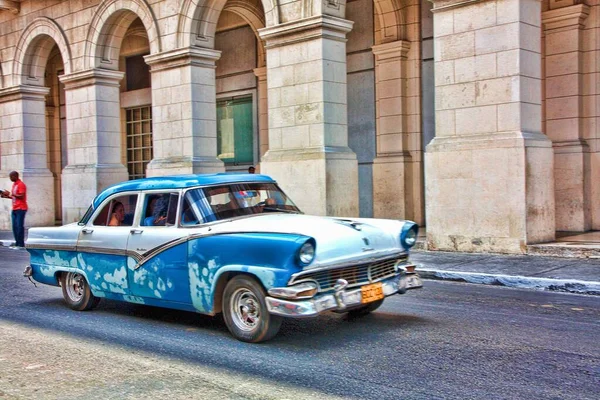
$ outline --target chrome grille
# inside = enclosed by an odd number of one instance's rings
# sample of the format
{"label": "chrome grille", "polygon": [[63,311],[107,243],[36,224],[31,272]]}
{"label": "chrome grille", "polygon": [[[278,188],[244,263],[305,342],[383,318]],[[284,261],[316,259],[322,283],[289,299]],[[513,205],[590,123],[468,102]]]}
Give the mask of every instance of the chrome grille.
{"label": "chrome grille", "polygon": [[332,290],[335,284],[338,279],[345,279],[348,283],[348,287],[359,286],[379,281],[395,275],[395,270],[394,265],[399,261],[404,260],[404,258],[390,258],[392,259],[381,260],[371,263],[321,270],[303,273],[294,277],[289,283],[295,283],[309,280],[316,281],[320,288],[320,292]]}

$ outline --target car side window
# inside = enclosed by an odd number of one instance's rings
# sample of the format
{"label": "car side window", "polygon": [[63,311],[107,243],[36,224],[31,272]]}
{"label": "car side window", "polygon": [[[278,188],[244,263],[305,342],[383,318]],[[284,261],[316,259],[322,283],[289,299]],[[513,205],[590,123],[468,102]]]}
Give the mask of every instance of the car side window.
{"label": "car side window", "polygon": [[141,226],[171,226],[175,224],[176,220],[179,195],[178,193],[151,193],[146,195],[144,203],[144,210],[142,214]]}
{"label": "car side window", "polygon": [[93,222],[93,225],[100,226],[132,226],[137,200],[137,195],[133,195],[126,195],[113,198],[105,204]]}

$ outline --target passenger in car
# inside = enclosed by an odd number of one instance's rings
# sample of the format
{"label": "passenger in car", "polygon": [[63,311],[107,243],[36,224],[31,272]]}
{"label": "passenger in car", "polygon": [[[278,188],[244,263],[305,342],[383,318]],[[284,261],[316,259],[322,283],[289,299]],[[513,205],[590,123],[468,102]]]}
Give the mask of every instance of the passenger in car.
{"label": "passenger in car", "polygon": [[169,199],[168,196],[161,195],[151,199],[148,207],[151,211],[151,215],[144,219],[143,224],[145,226],[164,226],[166,222],[166,218],[168,207],[168,203]]}
{"label": "passenger in car", "polygon": [[123,204],[120,202],[116,202],[113,207],[113,210],[108,226],[121,226],[125,216],[125,212]]}

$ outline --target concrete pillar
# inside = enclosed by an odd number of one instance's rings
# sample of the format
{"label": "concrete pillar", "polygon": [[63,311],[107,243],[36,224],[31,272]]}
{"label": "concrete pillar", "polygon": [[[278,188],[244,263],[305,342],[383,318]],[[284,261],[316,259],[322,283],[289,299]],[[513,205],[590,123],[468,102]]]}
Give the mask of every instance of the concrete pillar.
{"label": "concrete pillar", "polygon": [[443,250],[521,253],[526,251],[526,245],[553,240],[555,233],[554,175],[552,142],[541,132],[541,9],[539,0],[468,1],[458,0],[434,0],[436,136],[426,149],[426,185],[427,239],[429,248]]}
{"label": "concrete pillar", "polygon": [[352,26],[352,22],[331,16],[320,15],[259,30],[261,38],[266,41],[267,57],[269,133],[269,149],[261,161],[261,173],[272,175],[305,213],[318,215],[358,216],[358,166],[356,156],[348,146],[345,36]]}
{"label": "concrete pillar", "polygon": [[[19,172],[20,177],[27,186],[28,192],[28,211],[25,222],[26,226],[37,226],[54,225],[54,190],[52,173],[48,170],[47,140],[45,114],[45,96],[49,93],[49,89],[45,87],[23,85],[0,90],[0,140],[1,144],[0,171],[0,188],[10,190],[12,185],[8,177],[11,170]],[[12,201],[0,198],[0,229],[11,229],[11,219]]]}
{"label": "concrete pillar", "polygon": [[258,115],[259,137],[259,157],[262,158],[269,148],[268,127],[268,108],[267,85],[267,71],[266,67],[254,68],[254,73],[257,78],[258,83],[257,87],[258,97]]}
{"label": "concrete pillar", "polygon": [[110,70],[94,69],[61,76],[60,80],[65,85],[67,130],[67,165],[62,172],[63,224],[78,221],[88,208],[93,198],[103,189],[113,184],[128,180],[127,168],[121,162],[121,135],[119,93],[119,83],[125,73]]}
{"label": "concrete pillar", "polygon": [[406,93],[407,89],[406,67],[407,54],[411,44],[406,41],[396,41],[374,46],[372,49],[375,56],[376,102],[376,126],[377,154],[373,166],[373,188],[374,218],[415,219],[414,206],[412,157],[408,149],[409,137],[407,127]]}
{"label": "concrete pillar", "polygon": [[224,163],[217,158],[216,98],[215,81],[215,62],[220,58],[220,51],[202,48],[184,48],[146,56],[145,60],[151,66],[152,82],[153,139],[154,158],[147,166],[147,176],[198,173],[224,172]]}
{"label": "concrete pillar", "polygon": [[545,89],[546,133],[553,143],[554,149],[556,220],[556,231],[588,231],[591,227],[590,149],[584,138],[583,128],[584,106],[584,93],[583,70],[584,66],[583,45],[583,33],[584,23],[590,11],[588,6],[584,4],[570,5],[567,1],[567,6],[544,12],[542,16],[545,45]]}

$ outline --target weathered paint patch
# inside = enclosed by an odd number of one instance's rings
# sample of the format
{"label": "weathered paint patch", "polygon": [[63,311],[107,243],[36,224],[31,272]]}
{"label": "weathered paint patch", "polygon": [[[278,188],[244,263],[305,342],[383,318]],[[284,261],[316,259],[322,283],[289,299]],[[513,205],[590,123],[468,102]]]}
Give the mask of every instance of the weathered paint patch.
{"label": "weathered paint patch", "polygon": [[267,288],[271,288],[275,287],[276,283],[276,276],[275,271],[268,269],[256,267],[248,267],[248,272],[258,277],[263,284]]}
{"label": "weathered paint patch", "polygon": [[128,289],[127,278],[127,274],[125,266],[114,270],[112,274],[105,273],[103,277],[104,280],[108,285],[109,290],[114,293],[119,293],[126,294],[126,290]]}
{"label": "weathered paint patch", "polygon": [[68,267],[72,266],[71,260],[74,257],[70,256],[68,252],[61,252],[54,250],[45,250],[42,256],[45,264],[53,266],[59,266]]}
{"label": "weathered paint patch", "polygon": [[188,264],[189,268],[190,290],[191,297],[194,308],[201,312],[210,312],[213,307],[212,293],[211,291],[217,270],[220,268],[219,258],[215,258],[208,261],[203,267],[197,262],[191,262]]}
{"label": "weathered paint patch", "polygon": [[88,282],[93,293],[97,295],[96,291],[102,291],[120,294],[129,294],[129,288],[127,276],[126,258],[118,255],[84,253],[80,253],[77,257],[79,269],[83,271],[87,271]]}
{"label": "weathered paint patch", "polygon": [[55,267],[53,266],[40,266],[39,268],[39,272],[43,275],[49,277],[53,277],[58,271],[59,270]]}

